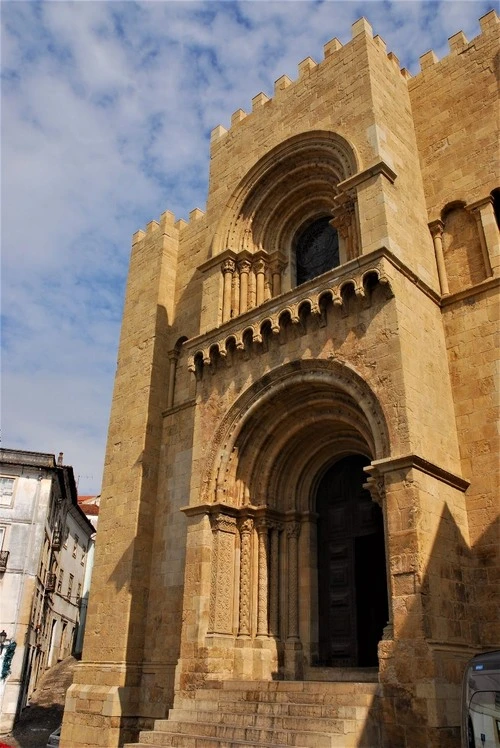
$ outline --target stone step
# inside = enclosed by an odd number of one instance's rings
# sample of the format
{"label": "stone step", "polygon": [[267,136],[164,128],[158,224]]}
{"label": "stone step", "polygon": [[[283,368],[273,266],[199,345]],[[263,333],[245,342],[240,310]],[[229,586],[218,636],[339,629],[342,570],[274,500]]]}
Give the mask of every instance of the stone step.
{"label": "stone step", "polygon": [[217,719],[219,714],[241,716],[263,715],[273,717],[300,717],[304,719],[315,718],[345,719],[363,721],[367,718],[371,710],[371,705],[358,706],[354,705],[330,704],[325,705],[317,704],[307,704],[284,702],[249,702],[245,701],[224,703],[224,712],[220,709],[218,703],[214,701],[204,702],[186,700],[178,701],[176,706],[169,711],[169,718],[187,720],[191,714],[194,719],[201,719],[199,715],[203,715],[203,721],[211,721]]}
{"label": "stone step", "polygon": [[[205,687],[196,691],[194,700],[201,702],[215,701],[221,705],[230,702],[250,701],[265,702],[315,704],[338,704],[358,706],[368,706],[373,702],[374,697],[381,694],[381,688],[378,683],[328,682],[263,682],[268,686],[260,688],[255,684],[247,681],[245,687],[229,688]],[[186,696],[178,695],[174,702],[174,706],[178,706],[178,701],[186,702]]]}
{"label": "stone step", "polygon": [[307,666],[304,670],[304,681],[319,681],[336,682],[340,681],[349,682],[371,682],[375,683],[378,682],[378,667],[348,668],[313,667]]}
{"label": "stone step", "polygon": [[178,748],[291,748],[315,748],[315,746],[327,746],[331,748],[379,748],[380,742],[373,734],[361,739],[355,735],[341,735],[321,736],[330,742],[318,743],[302,743],[298,734],[289,733],[290,743],[263,742],[261,738],[254,740],[240,740],[232,738],[212,737],[194,734],[190,735],[181,732],[177,733],[153,733],[156,739],[154,743],[142,733],[140,743],[125,744],[123,748],[150,748],[152,744],[158,748],[165,748],[172,746]]}
{"label": "stone step", "polygon": [[338,680],[306,680],[294,681],[272,680],[257,681],[239,680],[229,680],[221,682],[209,682],[201,690],[236,691],[252,691],[257,690],[261,692],[268,691],[293,691],[335,693],[344,692],[369,692],[376,691],[379,685],[377,679],[362,681],[353,680],[345,674],[345,678]]}
{"label": "stone step", "polygon": [[141,732],[140,737],[141,742],[151,745],[160,746],[164,744],[166,735],[171,734],[241,741],[254,742],[258,744],[266,743],[293,746],[301,745],[307,748],[332,748],[332,737],[342,737],[344,744],[356,745],[356,723],[341,720],[331,721],[329,725],[315,731],[308,731],[296,729],[280,728],[276,726],[263,727],[255,726],[236,726],[232,724],[192,722],[179,722],[171,720],[164,720],[160,728],[155,722],[155,730]]}
{"label": "stone step", "polygon": [[[274,744],[258,742],[226,740],[215,738],[208,738],[205,736],[188,736],[181,734],[172,733],[165,736],[165,742],[161,743],[161,746],[175,746],[179,748],[275,748],[290,748],[286,745]],[[125,744],[123,748],[150,748],[151,743],[146,743],[141,742],[132,744]],[[301,746],[297,746],[294,748],[306,748]],[[339,744],[338,748],[345,748]]]}
{"label": "stone step", "polygon": [[[333,733],[348,733],[355,732],[357,728],[357,722],[355,712],[352,719],[335,717],[306,717],[302,715],[293,716],[287,715],[283,716],[242,713],[236,714],[232,712],[194,712],[187,710],[174,710],[169,715],[169,720],[155,720],[155,729],[164,730],[169,723],[182,723],[189,722],[195,725],[199,723],[225,725],[240,727],[255,727],[261,729],[272,729],[298,731],[315,731]],[[367,717],[367,712],[362,717]],[[364,722],[363,718],[359,722]]]}

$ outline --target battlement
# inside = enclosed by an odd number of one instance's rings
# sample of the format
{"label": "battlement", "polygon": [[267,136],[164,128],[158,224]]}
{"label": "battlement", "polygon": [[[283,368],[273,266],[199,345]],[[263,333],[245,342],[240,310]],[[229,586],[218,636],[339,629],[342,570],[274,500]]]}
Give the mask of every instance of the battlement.
{"label": "battlement", "polygon": [[[333,57],[349,44],[344,45],[335,37],[323,45],[323,60],[318,63],[312,57],[308,57],[298,63],[298,78],[293,82],[287,75],[283,75],[274,82],[274,98],[278,98],[283,91],[302,81],[326,62],[330,63]],[[220,124],[211,131],[211,145],[217,143],[222,139],[242,121],[274,100],[263,92],[259,92],[251,101],[252,106],[251,113],[239,108],[231,116],[229,130]],[[391,51],[387,52],[386,45],[383,39],[378,35],[374,37],[371,25],[365,18],[359,18],[352,26],[352,41],[361,36],[365,36],[372,39],[387,56],[387,57],[401,73],[406,78],[410,77],[409,72],[404,68],[400,70],[398,57]]]}
{"label": "battlement", "polygon": [[146,225],[145,230],[140,229],[133,234],[132,239],[132,245],[142,240],[147,236],[149,236],[167,228],[174,228],[181,232],[186,227],[195,223],[201,219],[205,214],[203,210],[196,208],[189,212],[189,222],[182,219],[176,220],[175,215],[170,211],[166,211],[160,216],[159,221],[153,220]]}
{"label": "battlement", "polygon": [[[329,41],[323,46],[323,60],[318,63],[310,56],[298,63],[298,76],[296,81],[292,81],[288,76],[284,75],[276,80],[274,86],[274,98],[278,98],[283,91],[301,81],[326,62],[330,61],[333,56],[361,35],[371,38],[400,72],[405,80],[411,79],[412,75],[405,67],[401,68],[399,58],[391,51],[387,52],[386,42],[379,35],[373,36],[372,27],[365,18],[359,18],[352,26],[352,40],[344,46],[336,37]],[[210,142],[212,146],[220,141],[241,122],[273,100],[264,93],[260,91],[252,100],[252,110],[248,113],[242,109],[236,110],[231,117],[229,130],[220,124],[212,130]],[[479,36],[494,33],[500,21],[494,9],[478,19],[481,31]],[[475,41],[469,42],[462,31],[458,31],[449,38],[450,55],[441,59],[446,60],[449,56],[458,54]],[[441,61],[431,49],[420,57],[420,67],[422,73]]]}
{"label": "battlement", "polygon": [[491,10],[479,19],[481,33],[470,42],[462,31],[458,31],[448,39],[450,53],[443,58],[439,59],[433,50],[429,50],[419,58],[420,66],[420,72],[424,73],[437,64],[447,61],[450,57],[455,56],[462,52],[468,47],[474,44],[475,40],[481,36],[485,36],[494,33],[498,33],[498,28],[500,21],[495,10]]}

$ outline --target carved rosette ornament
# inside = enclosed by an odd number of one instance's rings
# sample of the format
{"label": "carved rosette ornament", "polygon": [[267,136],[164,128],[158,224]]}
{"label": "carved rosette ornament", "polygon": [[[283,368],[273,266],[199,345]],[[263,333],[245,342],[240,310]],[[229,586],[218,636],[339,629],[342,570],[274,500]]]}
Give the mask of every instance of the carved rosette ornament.
{"label": "carved rosette ornament", "polygon": [[293,521],[288,523],[286,528],[288,543],[288,640],[299,640],[298,589],[298,540],[300,532],[300,522]]}
{"label": "carved rosette ornament", "polygon": [[240,575],[239,628],[239,637],[250,637],[250,613],[251,591],[251,540],[253,528],[253,520],[250,518],[245,518],[239,524],[239,528],[241,540]]}

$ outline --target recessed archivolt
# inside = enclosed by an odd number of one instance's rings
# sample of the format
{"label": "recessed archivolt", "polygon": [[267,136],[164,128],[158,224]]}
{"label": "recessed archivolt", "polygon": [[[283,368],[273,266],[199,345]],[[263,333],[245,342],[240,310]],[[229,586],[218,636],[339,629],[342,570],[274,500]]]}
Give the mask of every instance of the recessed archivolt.
{"label": "recessed archivolt", "polygon": [[300,482],[304,489],[308,481],[301,475],[311,475],[311,468],[321,459],[332,462],[344,454],[362,453],[376,460],[389,455],[389,437],[386,421],[379,402],[367,384],[352,368],[338,361],[293,361],[263,377],[238,399],[223,420],[214,437],[212,449],[208,457],[201,498],[202,502],[219,502],[237,505],[262,503],[282,509],[295,508],[296,488]]}
{"label": "recessed archivolt", "polygon": [[338,194],[338,184],[357,172],[359,164],[353,148],[345,139],[335,133],[324,131],[314,131],[296,136],[284,142],[265,156],[244,178],[229,201],[213,239],[212,256],[217,255],[229,248],[238,253],[244,250],[254,253],[260,249],[272,253],[283,250],[283,235],[293,233],[308,216],[316,215],[318,211],[331,215],[335,205],[334,199]]}

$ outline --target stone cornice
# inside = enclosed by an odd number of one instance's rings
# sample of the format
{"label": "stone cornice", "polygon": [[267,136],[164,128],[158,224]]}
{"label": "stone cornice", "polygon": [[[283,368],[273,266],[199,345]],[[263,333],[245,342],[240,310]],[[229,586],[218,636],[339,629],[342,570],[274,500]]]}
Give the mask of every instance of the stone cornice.
{"label": "stone cornice", "polygon": [[359,172],[338,184],[338,187],[341,192],[346,192],[354,189],[369,179],[376,176],[381,175],[383,176],[392,184],[395,180],[397,176],[393,169],[385,162],[382,160]]}
{"label": "stone cornice", "polygon": [[494,278],[489,278],[467,289],[459,291],[455,293],[444,296],[441,301],[441,306],[446,307],[466,299],[479,295],[492,289],[498,288],[500,285],[500,277],[492,277]]}
{"label": "stone cornice", "polygon": [[460,491],[465,492],[470,484],[467,480],[416,454],[409,454],[395,457],[391,457],[373,461],[370,466],[365,467],[365,472],[371,476],[377,475],[384,475],[395,471],[415,469],[431,476],[442,482],[447,484],[455,488]]}

